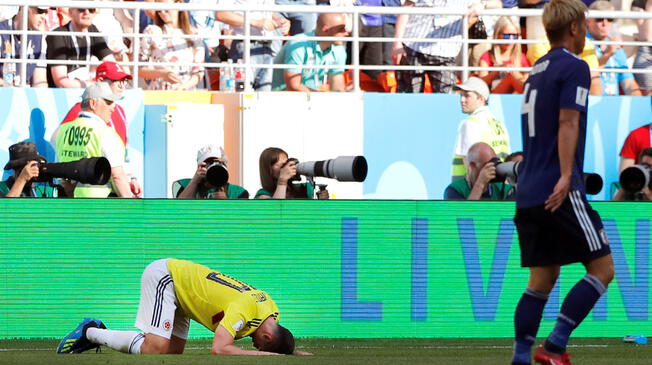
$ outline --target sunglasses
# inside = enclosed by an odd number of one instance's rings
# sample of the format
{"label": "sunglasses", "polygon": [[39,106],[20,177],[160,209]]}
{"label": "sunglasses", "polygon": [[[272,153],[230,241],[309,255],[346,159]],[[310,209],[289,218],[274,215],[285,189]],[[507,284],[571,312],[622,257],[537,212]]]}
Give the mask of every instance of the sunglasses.
{"label": "sunglasses", "polygon": [[503,39],[519,39],[519,34],[511,33],[505,33],[501,35],[502,40]]}
{"label": "sunglasses", "polygon": [[107,99],[105,99],[103,98],[104,102],[109,106],[110,106],[115,102]]}
{"label": "sunglasses", "polygon": [[87,11],[92,14],[96,13],[97,9],[93,8],[78,8],[77,11],[81,13]]}
{"label": "sunglasses", "polygon": [[104,81],[108,81],[111,84],[116,84],[124,87],[128,87],[129,85],[129,81],[128,79],[116,80],[112,80],[108,79]]}
{"label": "sunglasses", "polygon": [[37,14],[46,14],[48,11],[48,9],[43,9],[37,8],[35,9]]}
{"label": "sunglasses", "polygon": [[596,22],[601,22],[606,21],[610,23],[612,23],[616,20],[613,18],[595,18]]}

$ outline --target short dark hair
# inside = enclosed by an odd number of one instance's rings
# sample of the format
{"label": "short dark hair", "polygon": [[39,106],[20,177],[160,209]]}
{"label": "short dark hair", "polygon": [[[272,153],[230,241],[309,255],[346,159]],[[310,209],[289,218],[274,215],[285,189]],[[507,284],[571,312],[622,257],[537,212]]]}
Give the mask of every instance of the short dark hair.
{"label": "short dark hair", "polygon": [[268,343],[263,350],[265,351],[289,355],[294,353],[295,345],[295,341],[293,336],[291,332],[286,328],[280,325],[277,325],[271,342]]}
{"label": "short dark hair", "polygon": [[638,157],[638,161],[640,162],[645,156],[652,157],[652,147],[648,147],[648,148],[643,149],[640,153]]}

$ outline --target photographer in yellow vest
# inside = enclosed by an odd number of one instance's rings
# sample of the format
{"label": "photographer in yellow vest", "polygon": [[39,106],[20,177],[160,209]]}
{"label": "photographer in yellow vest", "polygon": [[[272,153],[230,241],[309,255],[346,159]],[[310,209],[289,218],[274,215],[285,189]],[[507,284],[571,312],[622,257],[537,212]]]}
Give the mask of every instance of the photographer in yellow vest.
{"label": "photographer in yellow vest", "polygon": [[74,197],[103,198],[113,195],[120,197],[133,198],[123,166],[125,166],[125,147],[119,136],[110,125],[110,119],[115,107],[115,102],[122,98],[114,93],[106,82],[98,82],[87,87],[82,96],[81,112],[76,119],[61,126],[54,137],[56,151],[59,162],[65,162],[76,161],[82,158],[99,157],[104,157],[109,160],[111,167],[111,180],[105,185],[92,185],[77,183],[74,189]]}

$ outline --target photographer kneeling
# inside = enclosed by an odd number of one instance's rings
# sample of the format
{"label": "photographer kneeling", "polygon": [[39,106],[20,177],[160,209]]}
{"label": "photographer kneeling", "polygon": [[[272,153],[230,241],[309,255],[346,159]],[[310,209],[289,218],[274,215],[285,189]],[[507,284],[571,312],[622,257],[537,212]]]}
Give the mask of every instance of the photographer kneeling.
{"label": "photographer kneeling", "polygon": [[444,193],[444,199],[449,200],[503,200],[507,199],[511,190],[511,186],[503,182],[492,182],[496,177],[496,164],[492,159],[497,158],[493,149],[487,143],[479,142],[474,144],[469,148],[467,156],[467,174],[464,179],[458,180],[448,185]]}
{"label": "photographer kneeling", "polygon": [[198,150],[197,157],[197,169],[195,174],[192,179],[184,179],[174,182],[182,185],[176,194],[176,197],[182,199],[249,199],[249,192],[241,186],[228,183],[227,158],[222,148],[215,145],[207,145]]}
{"label": "photographer kneeling", "polygon": [[33,142],[20,142],[9,147],[9,156],[10,160],[4,167],[5,170],[13,170],[13,174],[8,180],[0,182],[0,197],[54,197],[56,192],[55,188],[47,184],[33,184],[34,180],[39,176],[39,162],[46,162],[45,158],[38,154],[36,146]]}
{"label": "photographer kneeling", "polygon": [[[297,161],[289,158],[288,154],[282,149],[274,147],[269,147],[262,152],[259,159],[259,170],[262,188],[255,194],[255,199],[313,199],[314,191],[314,185],[308,182],[295,184],[291,182],[296,181],[297,171]],[[321,200],[325,200],[329,199],[329,194],[327,190],[323,189],[318,192],[317,198]]]}

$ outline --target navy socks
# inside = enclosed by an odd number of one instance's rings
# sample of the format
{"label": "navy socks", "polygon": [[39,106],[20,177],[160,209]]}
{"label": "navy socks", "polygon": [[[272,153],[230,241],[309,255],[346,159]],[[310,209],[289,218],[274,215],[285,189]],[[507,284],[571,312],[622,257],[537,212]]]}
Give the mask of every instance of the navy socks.
{"label": "navy socks", "polygon": [[587,274],[584,278],[579,281],[569,292],[563,302],[555,327],[543,346],[548,351],[558,353],[564,353],[570,336],[572,332],[585,318],[605,291],[606,287],[594,276]]}
{"label": "navy socks", "polygon": [[531,360],[531,349],[536,337],[545,305],[548,299],[548,294],[540,292],[528,287],[522,296],[516,308],[514,320],[515,330],[515,337],[514,354],[512,364],[530,364]]}

